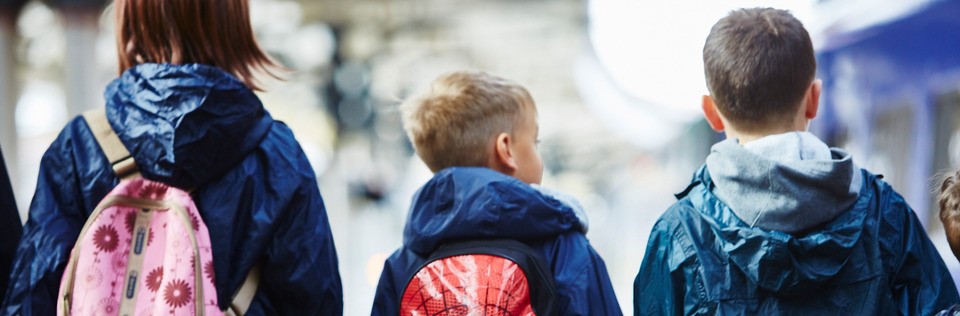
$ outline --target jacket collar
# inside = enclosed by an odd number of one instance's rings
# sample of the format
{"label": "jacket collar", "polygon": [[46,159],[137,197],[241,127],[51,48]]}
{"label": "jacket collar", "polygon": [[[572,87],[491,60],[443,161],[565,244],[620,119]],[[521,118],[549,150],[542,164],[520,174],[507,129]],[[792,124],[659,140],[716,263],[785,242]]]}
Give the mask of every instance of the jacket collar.
{"label": "jacket collar", "polygon": [[580,231],[584,229],[574,210],[566,204],[518,180],[487,168],[465,167],[456,167],[440,171],[415,194],[404,231],[404,246],[421,255],[429,254],[445,242],[464,239],[499,238],[509,238],[523,241],[550,238],[567,232]]}

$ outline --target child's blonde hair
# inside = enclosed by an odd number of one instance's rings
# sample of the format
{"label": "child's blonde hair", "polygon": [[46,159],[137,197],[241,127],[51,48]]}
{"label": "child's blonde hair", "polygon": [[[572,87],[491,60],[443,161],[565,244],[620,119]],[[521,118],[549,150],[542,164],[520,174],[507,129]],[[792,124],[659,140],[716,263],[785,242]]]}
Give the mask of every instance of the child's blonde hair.
{"label": "child's blonde hair", "polygon": [[533,101],[528,91],[512,81],[482,72],[472,71],[458,71],[445,74],[436,79],[424,91],[402,103],[400,107],[404,127],[419,156],[433,172],[456,166],[488,166],[488,154],[493,148],[491,141],[500,133],[512,133],[514,126],[520,122],[525,107],[533,107]]}

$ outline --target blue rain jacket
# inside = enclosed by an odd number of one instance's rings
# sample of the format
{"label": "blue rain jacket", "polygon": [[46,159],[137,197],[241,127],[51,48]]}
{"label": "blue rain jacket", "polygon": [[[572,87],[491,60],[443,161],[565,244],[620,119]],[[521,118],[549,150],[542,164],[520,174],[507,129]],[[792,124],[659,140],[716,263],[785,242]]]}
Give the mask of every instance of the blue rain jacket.
{"label": "blue rain jacket", "polygon": [[4,293],[8,285],[8,278],[11,266],[11,263],[19,241],[22,228],[20,219],[9,177],[3,157],[2,151],[0,151],[0,293]]}
{"label": "blue rain jacket", "polygon": [[387,259],[377,288],[372,315],[398,315],[399,300],[409,280],[424,263],[427,257],[444,243],[461,239],[506,238],[518,240],[542,252],[555,277],[559,298],[559,315],[622,315],[603,261],[591,246],[583,233],[584,227],[571,207],[514,178],[486,168],[456,167],[440,171],[415,194],[404,231],[403,246]]}
{"label": "blue rain jacket", "polygon": [[931,315],[960,301],[956,288],[943,262],[914,213],[899,194],[879,177],[861,169],[862,181],[859,197],[849,210],[819,226],[795,234],[753,228],[743,222],[712,192],[715,184],[705,168],[700,168],[689,188],[678,195],[679,201],[664,213],[652,230],[643,262],[634,284],[635,315],[789,314],[810,315]]}
{"label": "blue rain jacket", "polygon": [[[226,307],[254,264],[262,264],[261,281],[249,311],[250,315],[338,315],[342,313],[342,292],[335,250],[324,205],[313,170],[290,129],[281,122],[273,120],[254,93],[234,77],[217,68],[201,65],[144,64],[131,68],[111,83],[105,91],[107,119],[137,162],[143,177],[185,189],[195,188],[192,194],[211,236],[218,301],[222,309]],[[2,314],[53,315],[61,278],[71,250],[86,219],[101,199],[119,182],[84,120],[78,116],[65,127],[43,156],[36,190],[11,274],[11,287],[6,294]]]}

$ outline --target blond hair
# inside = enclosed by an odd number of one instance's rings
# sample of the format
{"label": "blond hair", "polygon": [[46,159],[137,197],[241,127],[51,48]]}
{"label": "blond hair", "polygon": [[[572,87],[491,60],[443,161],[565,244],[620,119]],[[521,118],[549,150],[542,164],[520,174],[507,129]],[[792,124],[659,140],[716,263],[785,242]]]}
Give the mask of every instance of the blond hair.
{"label": "blond hair", "polygon": [[500,133],[512,133],[514,126],[520,122],[524,108],[533,106],[532,99],[528,91],[512,81],[482,72],[468,71],[458,71],[445,74],[434,80],[424,91],[405,101],[400,105],[403,125],[419,156],[433,172],[456,166],[488,166],[488,156],[493,149],[492,140]]}

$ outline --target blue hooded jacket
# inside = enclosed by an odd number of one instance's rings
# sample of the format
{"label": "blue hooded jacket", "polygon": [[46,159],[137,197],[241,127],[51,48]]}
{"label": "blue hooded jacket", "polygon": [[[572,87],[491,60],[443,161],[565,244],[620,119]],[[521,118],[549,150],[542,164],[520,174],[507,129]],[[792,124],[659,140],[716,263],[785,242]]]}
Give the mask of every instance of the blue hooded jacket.
{"label": "blue hooded jacket", "polygon": [[555,278],[559,297],[559,315],[622,315],[603,261],[591,246],[583,234],[584,226],[571,207],[514,178],[486,168],[456,167],[440,171],[416,193],[404,231],[403,246],[387,259],[377,288],[372,315],[398,315],[399,300],[410,278],[432,252],[446,242],[465,239],[508,238],[523,242],[536,251],[542,251]]}
{"label": "blue hooded jacket", "polygon": [[2,151],[0,151],[0,293],[4,293],[8,285],[8,278],[13,257],[17,247],[22,229],[20,218],[5,163],[3,157]]}
{"label": "blue hooded jacket", "polygon": [[[751,153],[730,140],[715,145],[705,167],[698,171],[689,187],[677,196],[679,201],[666,211],[652,229],[644,259],[634,285],[634,315],[674,315],[747,314],[768,315],[789,314],[812,315],[835,314],[860,315],[931,315],[960,301],[956,288],[945,265],[916,216],[900,195],[879,177],[854,166],[849,155],[837,149],[829,150],[822,144],[826,160],[810,159],[811,151],[794,151],[800,155],[795,161],[777,162]],[[768,146],[770,152],[789,153],[790,146]],[[806,147],[813,141],[807,134],[793,143]]]}
{"label": "blue hooded jacket", "polygon": [[[289,128],[269,115],[253,92],[234,77],[217,68],[201,65],[142,64],[131,68],[108,86],[105,92],[107,119],[137,163],[144,178],[191,190],[203,220],[210,229],[215,271],[215,283],[221,308],[227,307],[251,268],[261,263],[261,281],[249,311],[250,315],[278,314],[287,315],[338,315],[342,313],[342,292],[335,250],[325,209],[312,168]],[[11,273],[11,286],[6,294],[1,314],[53,315],[62,274],[70,252],[87,217],[106,194],[119,183],[84,119],[77,117],[67,125],[43,156],[37,187]]]}

